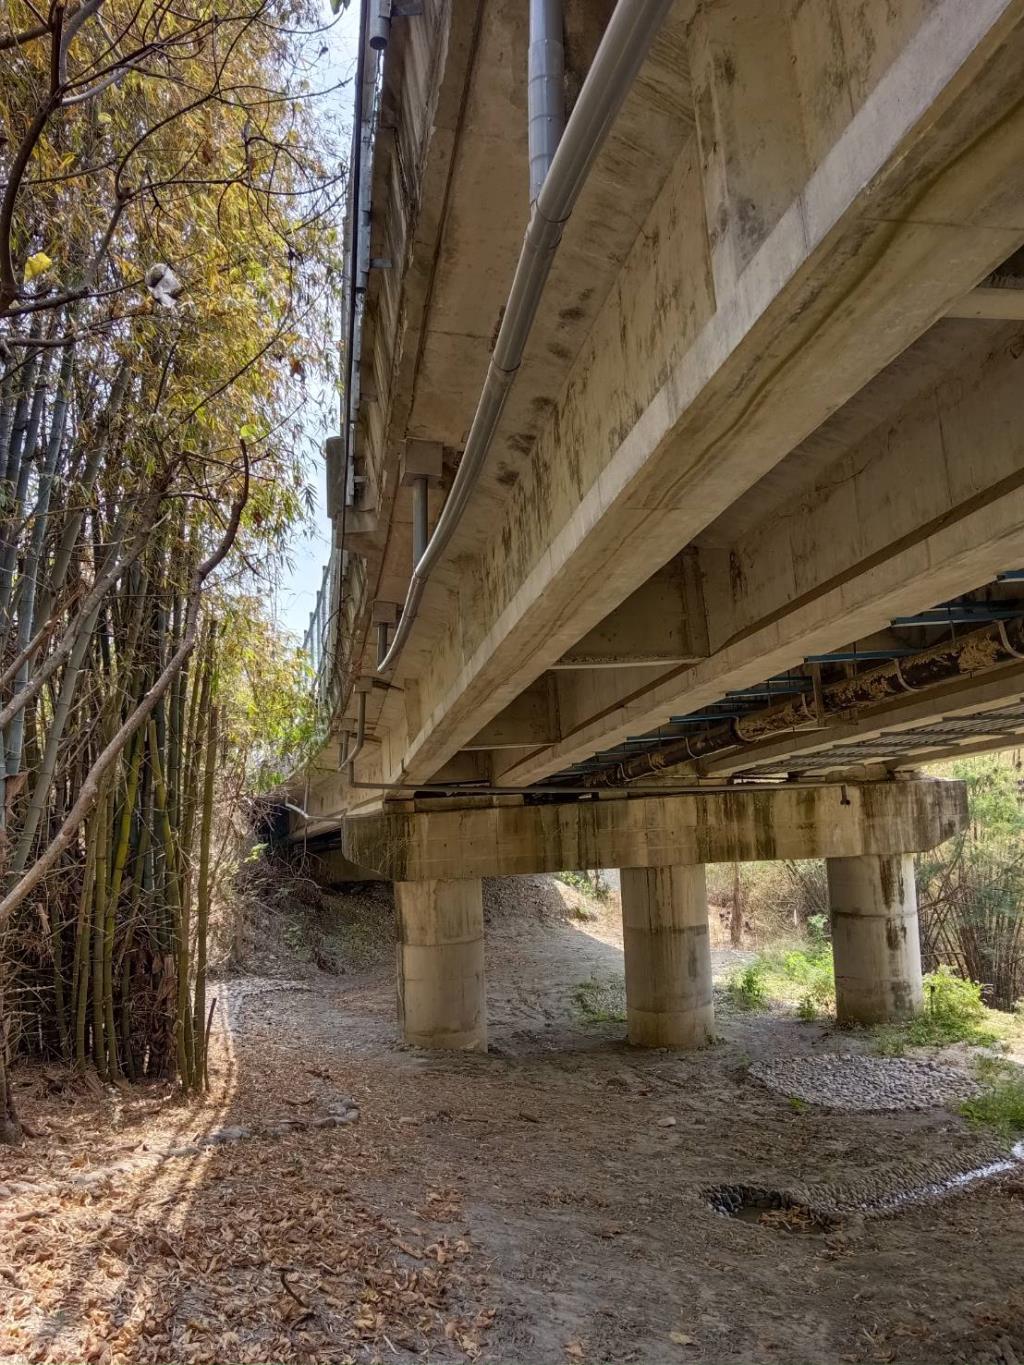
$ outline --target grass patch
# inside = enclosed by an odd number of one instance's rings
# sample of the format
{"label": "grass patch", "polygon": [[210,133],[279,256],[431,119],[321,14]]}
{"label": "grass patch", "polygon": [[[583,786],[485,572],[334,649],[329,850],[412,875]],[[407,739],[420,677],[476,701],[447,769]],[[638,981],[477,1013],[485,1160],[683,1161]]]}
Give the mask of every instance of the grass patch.
{"label": "grass patch", "polygon": [[881,1026],[875,1030],[875,1049],[882,1056],[901,1056],[908,1046],[946,1046],[960,1042],[978,1046],[991,1046],[999,1042],[1004,1030],[994,1026],[996,1012],[987,1010],[982,1002],[980,985],[956,976],[948,967],[940,966],[936,971],[925,975],[924,982],[926,1008],[922,1014],[904,1024]]}
{"label": "grass patch", "polygon": [[577,984],[571,992],[576,1013],[586,1023],[622,1023],[626,1020],[624,988],[624,982],[617,978],[591,978]]}
{"label": "grass patch", "polygon": [[738,1008],[746,1010],[764,1009],[773,1002],[793,1006],[801,1019],[810,1020],[833,1011],[835,1002],[831,945],[825,943],[803,947],[775,948],[763,951],[750,963],[734,971],[727,981],[726,988],[730,1001]]}
{"label": "grass patch", "polygon": [[990,1128],[1006,1137],[1018,1137],[1024,1134],[1024,1072],[1018,1066],[995,1059],[986,1058],[979,1061],[978,1074],[985,1088],[979,1095],[964,1102],[959,1106],[960,1113],[976,1126]]}

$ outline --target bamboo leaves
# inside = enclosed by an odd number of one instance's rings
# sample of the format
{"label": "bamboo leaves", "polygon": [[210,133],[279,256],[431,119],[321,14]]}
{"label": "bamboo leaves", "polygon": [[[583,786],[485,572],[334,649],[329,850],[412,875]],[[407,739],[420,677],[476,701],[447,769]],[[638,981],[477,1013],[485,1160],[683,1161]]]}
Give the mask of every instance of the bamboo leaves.
{"label": "bamboo leaves", "polygon": [[[276,752],[307,724],[297,669],[269,623],[261,601],[308,496],[300,447],[307,382],[324,379],[337,238],[331,219],[343,180],[309,100],[291,98],[306,60],[287,26],[303,19],[306,1],[98,0],[46,9],[12,0],[0,49],[0,980],[12,1041],[94,1068],[111,1081],[177,1073],[188,1088],[202,1085],[205,1069],[207,937],[225,867],[221,801],[236,810],[246,782],[265,783]],[[6,1044],[0,1039],[0,1130],[7,1120]],[[251,700],[262,668],[260,706]]]}

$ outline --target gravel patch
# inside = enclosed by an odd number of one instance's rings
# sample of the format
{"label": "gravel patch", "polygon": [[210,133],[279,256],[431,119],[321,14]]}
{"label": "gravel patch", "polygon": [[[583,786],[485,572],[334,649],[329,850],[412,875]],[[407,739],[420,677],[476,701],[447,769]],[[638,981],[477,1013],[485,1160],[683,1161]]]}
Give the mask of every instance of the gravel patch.
{"label": "gravel patch", "polygon": [[749,1067],[749,1074],[772,1090],[820,1107],[848,1111],[879,1111],[920,1110],[955,1104],[979,1092],[979,1086],[961,1071],[934,1061],[840,1055],[835,1056],[801,1057],[756,1062]]}

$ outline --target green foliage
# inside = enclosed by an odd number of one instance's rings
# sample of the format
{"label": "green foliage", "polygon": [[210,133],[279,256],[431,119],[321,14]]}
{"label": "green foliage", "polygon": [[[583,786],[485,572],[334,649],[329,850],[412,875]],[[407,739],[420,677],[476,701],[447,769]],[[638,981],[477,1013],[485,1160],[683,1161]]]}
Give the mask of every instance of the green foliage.
{"label": "green foliage", "polygon": [[279,784],[316,741],[317,718],[307,657],[277,627],[258,596],[235,596],[225,602],[225,632],[222,645],[221,694],[226,704],[228,730],[250,792],[269,791]]}
{"label": "green foliage", "polygon": [[727,983],[727,990],[730,1000],[736,1007],[746,1010],[755,1010],[762,1009],[768,1004],[769,996],[766,980],[766,969],[761,961],[756,961],[731,973]]}
{"label": "green foliage", "polygon": [[833,964],[831,946],[825,941],[806,946],[765,950],[751,963],[733,973],[726,985],[731,1001],[740,1008],[750,1010],[763,1008],[773,1001],[794,1005],[800,1018],[809,1021],[834,1009]]}
{"label": "green foliage", "polygon": [[981,998],[981,989],[975,982],[962,979],[944,965],[925,977],[924,986],[927,1003],[927,1015],[937,1026],[960,1029],[977,1024],[984,1016],[984,1008]]}
{"label": "green foliage", "polygon": [[966,830],[945,845],[916,859],[922,934],[922,952],[926,967],[948,961],[962,977],[984,982],[986,1002],[1008,1011],[1024,991],[1024,808],[1019,767],[1004,754],[958,760],[937,769],[938,775],[962,780],[967,786],[970,821]]}
{"label": "green foliage", "polygon": [[941,966],[935,971],[927,974],[924,979],[926,1006],[923,1013],[903,1024],[883,1026],[875,1031],[875,1047],[882,1056],[901,1056],[908,1046],[946,1046],[960,1042],[981,1046],[990,1046],[998,1041],[998,1034],[985,1022],[989,1014],[982,1002],[980,985],[955,975],[947,966]]}
{"label": "green foliage", "polygon": [[809,916],[807,920],[807,933],[812,943],[823,944],[830,941],[830,917],[824,913],[817,913]]}
{"label": "green foliage", "polygon": [[52,868],[44,895],[49,942],[40,950],[37,910],[26,903],[4,947],[0,1074],[15,1018],[26,1023],[14,1045],[95,1064],[110,1079],[169,1075],[201,1084],[206,940],[211,904],[241,858],[251,791],[273,785],[312,735],[307,665],[276,627],[268,601],[309,500],[305,453],[316,438],[318,409],[329,407],[336,357],[328,338],[337,326],[338,213],[344,175],[333,150],[332,117],[302,86],[317,44],[314,0],[119,0],[44,7],[8,0],[0,68],[0,155],[8,181],[0,230],[0,534],[0,651],[8,661],[45,625],[18,676],[23,709],[4,733],[8,771],[20,774],[5,800],[5,876],[22,874],[22,898]]}
{"label": "green foliage", "polygon": [[1006,1137],[1017,1137],[1024,1133],[1024,1072],[1018,1065],[985,1059],[985,1065],[979,1065],[979,1076],[985,1087],[980,1094],[961,1104],[960,1111],[973,1125],[991,1128]]}
{"label": "green foliage", "polygon": [[[610,889],[601,869],[563,871],[556,874],[556,879],[587,896],[591,896],[601,901],[606,901],[610,894]],[[585,914],[578,917],[586,919],[594,917]]]}
{"label": "green foliage", "polygon": [[976,843],[982,841],[1015,840],[1024,835],[1024,811],[1019,788],[1020,775],[1016,768],[999,755],[983,755],[951,762],[947,767],[946,775],[965,782],[967,787],[971,837]]}

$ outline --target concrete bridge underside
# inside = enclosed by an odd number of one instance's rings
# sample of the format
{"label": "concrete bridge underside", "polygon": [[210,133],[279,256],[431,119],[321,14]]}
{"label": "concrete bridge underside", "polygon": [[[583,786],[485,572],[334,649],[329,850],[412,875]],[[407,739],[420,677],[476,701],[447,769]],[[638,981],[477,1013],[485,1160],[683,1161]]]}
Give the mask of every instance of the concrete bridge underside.
{"label": "concrete bridge underside", "polygon": [[[785,856],[827,856],[843,1017],[891,1018],[920,1004],[910,854],[956,832],[963,795],[913,778],[923,761],[1015,743],[1024,718],[1024,0],[674,0],[598,152],[565,230],[496,434],[454,534],[409,614],[414,551],[434,526],[458,472],[530,215],[527,143],[529,7],[488,0],[427,0],[392,18],[366,138],[352,271],[360,327],[351,361],[349,438],[330,443],[328,475],[337,552],[331,570],[330,734],[293,793],[295,836],[322,842],[338,829],[346,854],[399,882],[406,1028],[412,1037],[481,1044],[478,877],[505,864],[475,865],[447,824],[480,804],[505,833],[549,810],[604,834],[574,866],[622,865],[631,1037],[693,1043],[707,1030],[703,872],[708,847],[745,858],[739,801],[760,799],[788,833]],[[690,801],[720,840],[624,861],[611,825]],[[833,841],[833,814],[792,822],[791,800],[804,792],[891,793],[894,834]],[[612,0],[565,0],[561,20],[569,121],[614,8]],[[441,841],[412,877],[383,835],[401,820],[406,846]],[[392,667],[377,666],[404,609],[405,647]],[[424,1018],[410,1024],[410,996],[424,993]]]}

